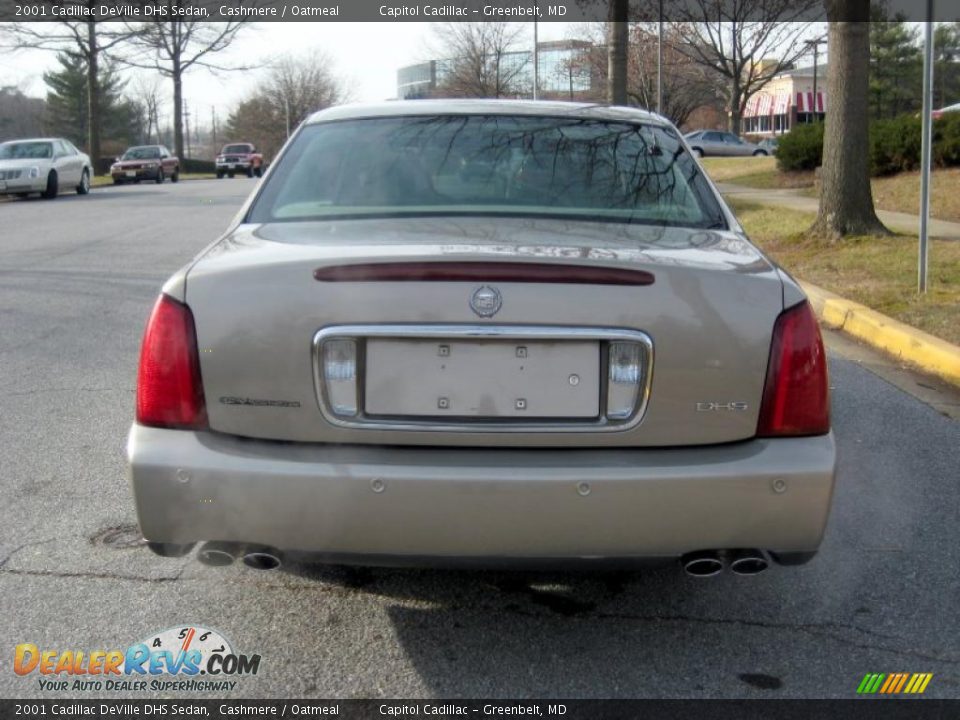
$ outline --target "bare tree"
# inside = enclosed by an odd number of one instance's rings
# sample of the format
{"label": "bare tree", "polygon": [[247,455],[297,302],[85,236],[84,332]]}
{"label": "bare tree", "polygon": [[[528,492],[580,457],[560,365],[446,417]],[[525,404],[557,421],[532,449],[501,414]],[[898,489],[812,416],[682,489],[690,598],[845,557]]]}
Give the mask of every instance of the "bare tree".
{"label": "bare tree", "polygon": [[[827,75],[827,88],[830,100],[830,107],[825,119],[822,176],[818,217],[812,229],[817,234],[836,239],[845,235],[890,234],[877,217],[874,207],[870,180],[868,95],[870,54],[869,23],[861,20],[868,17],[869,0],[824,0],[829,20],[828,50],[830,59]],[[862,21],[848,21],[856,16]]]}
{"label": "bare tree", "polygon": [[[719,77],[713,69],[695,61],[677,47],[681,40],[669,26],[664,34],[662,76],[663,106],[660,112],[678,126],[683,125],[694,111],[705,106],[720,106],[724,100],[718,91]],[[657,104],[658,39],[656,27],[649,23],[636,23],[631,25],[631,39],[628,57],[629,73],[628,93],[631,103],[649,109],[655,109]]]}
{"label": "bare tree", "polygon": [[160,142],[161,131],[160,126],[160,108],[162,103],[159,79],[155,76],[146,77],[140,76],[136,80],[131,93],[133,100],[141,107],[144,117],[145,142],[149,144],[155,141]]}
{"label": "bare tree", "polygon": [[237,107],[228,120],[226,130],[232,141],[254,141],[268,158],[273,157],[286,140],[288,123],[291,131],[312,113],[350,100],[350,92],[344,80],[337,75],[330,59],[323,52],[313,51],[301,56],[286,56],[275,62],[250,97]]}
{"label": "bare tree", "polygon": [[[183,111],[183,78],[188,71],[200,67],[216,71],[230,71],[250,69],[246,67],[225,65],[214,62],[213,57],[227,49],[247,25],[245,20],[226,22],[206,22],[182,20],[158,20],[127,27],[133,32],[131,43],[137,53],[128,53],[122,60],[130,66],[155,71],[172,80],[174,105],[173,126],[175,154],[184,159]],[[178,5],[178,0],[164,0],[171,8]],[[171,10],[167,16],[175,14]]]}
{"label": "bare tree", "polygon": [[[105,57],[130,39],[130,32],[121,25],[96,20],[31,23],[16,22],[0,24],[3,41],[0,46],[15,50],[28,49],[37,49],[69,54],[82,60],[86,69],[87,85],[87,151],[96,164],[101,154],[101,148],[100,67]],[[82,0],[68,5],[93,8],[96,0]]]}
{"label": "bare tree", "polygon": [[499,98],[530,93],[528,65],[532,62],[529,53],[521,52],[520,39],[526,35],[526,27],[522,24],[498,22],[449,22],[436,26],[435,31],[439,52],[445,59],[438,62],[438,94],[452,97]]}
{"label": "bare tree", "polygon": [[678,40],[673,46],[694,61],[714,71],[726,81],[725,98],[729,112],[729,131],[739,134],[743,112],[750,97],[759,91],[775,76],[792,67],[807,49],[803,41],[809,32],[812,10],[821,0],[687,0],[673,13],[682,20],[672,24],[671,32]]}

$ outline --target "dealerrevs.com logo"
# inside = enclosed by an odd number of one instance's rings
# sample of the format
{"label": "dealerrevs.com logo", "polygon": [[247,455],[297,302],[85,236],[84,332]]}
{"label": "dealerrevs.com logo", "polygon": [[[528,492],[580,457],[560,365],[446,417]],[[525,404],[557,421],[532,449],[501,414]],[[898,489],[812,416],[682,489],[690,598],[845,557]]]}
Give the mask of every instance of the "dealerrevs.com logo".
{"label": "dealerrevs.com logo", "polygon": [[236,653],[227,639],[217,631],[194,625],[184,625],[156,633],[124,650],[69,650],[43,649],[31,642],[16,645],[14,657],[14,673],[26,677],[35,676],[41,690],[54,692],[97,691],[160,691],[221,692],[235,689],[240,678],[258,674],[262,656]]}

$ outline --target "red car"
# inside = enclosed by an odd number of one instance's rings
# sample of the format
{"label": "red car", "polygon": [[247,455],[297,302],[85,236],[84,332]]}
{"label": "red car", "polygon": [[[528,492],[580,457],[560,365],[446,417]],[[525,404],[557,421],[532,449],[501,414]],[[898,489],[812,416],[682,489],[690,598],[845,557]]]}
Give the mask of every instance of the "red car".
{"label": "red car", "polygon": [[168,176],[173,183],[179,180],[180,163],[178,158],[172,155],[166,147],[161,145],[132,146],[111,166],[110,173],[115,184],[121,184],[127,182],[139,182],[143,180],[153,180],[160,185]]}
{"label": "red car", "polygon": [[237,172],[241,172],[250,177],[262,177],[264,163],[262,154],[258,152],[252,143],[236,143],[225,145],[215,160],[217,179],[221,178],[226,175],[232,178]]}

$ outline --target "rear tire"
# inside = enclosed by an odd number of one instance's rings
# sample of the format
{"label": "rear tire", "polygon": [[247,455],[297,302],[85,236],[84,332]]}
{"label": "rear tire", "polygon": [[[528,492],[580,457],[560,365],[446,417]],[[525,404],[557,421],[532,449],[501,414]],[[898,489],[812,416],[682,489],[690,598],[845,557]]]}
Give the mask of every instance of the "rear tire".
{"label": "rear tire", "polygon": [[702,158],[704,157],[704,154],[701,148],[692,148],[692,152],[695,157]]}
{"label": "rear tire", "polygon": [[228,172],[228,178],[233,179],[234,177],[234,172]]}
{"label": "rear tire", "polygon": [[763,156],[768,156],[768,153],[764,150],[761,149],[754,152],[753,155],[754,157]]}
{"label": "rear tire", "polygon": [[162,184],[164,181],[164,174],[162,168],[161,168],[159,169],[158,170],[157,175],[155,179],[156,184]]}
{"label": "rear tire", "polygon": [[45,199],[53,199],[57,197],[58,193],[58,177],[56,171],[51,171],[48,175],[46,188],[41,195]]}
{"label": "rear tire", "polygon": [[88,170],[84,169],[82,173],[80,184],[76,187],[76,191],[78,195],[87,195],[90,190],[90,176]]}
{"label": "rear tire", "polygon": [[170,178],[172,183],[177,183],[179,180],[179,167],[177,167],[174,171]]}
{"label": "rear tire", "polygon": [[216,175],[217,179],[221,179],[223,178],[225,173],[221,170],[217,170]]}
{"label": "rear tire", "polygon": [[120,185],[124,184],[124,181],[120,178],[113,178],[113,184],[116,185]]}
{"label": "rear tire", "polygon": [[246,171],[246,174],[248,178],[253,178],[254,176],[254,168],[251,166],[249,166]]}
{"label": "rear tire", "polygon": [[258,178],[262,177],[263,173],[263,169],[262,165],[257,167],[255,170],[255,174]]}

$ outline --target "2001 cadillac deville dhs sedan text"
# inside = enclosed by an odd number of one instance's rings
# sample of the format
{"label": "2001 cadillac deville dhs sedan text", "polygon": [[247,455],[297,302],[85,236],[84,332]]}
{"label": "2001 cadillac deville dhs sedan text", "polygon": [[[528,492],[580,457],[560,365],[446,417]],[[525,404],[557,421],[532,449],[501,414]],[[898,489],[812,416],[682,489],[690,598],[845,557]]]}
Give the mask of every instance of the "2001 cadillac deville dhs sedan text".
{"label": "2001 cadillac deville dhs sedan text", "polygon": [[129,470],[142,532],[156,552],[176,556],[205,540],[200,559],[273,567],[286,552],[305,551],[328,560],[381,563],[563,563],[682,558],[689,573],[709,576],[728,565],[742,574],[810,559],[821,542],[831,502],[835,462],[824,349],[815,319],[798,285],[751,244],[675,128],[659,116],[631,109],[544,102],[419,101],[339,107],[314,114],[295,134],[227,232],[166,283],[146,328],[139,369],[136,419],[128,441]]}

